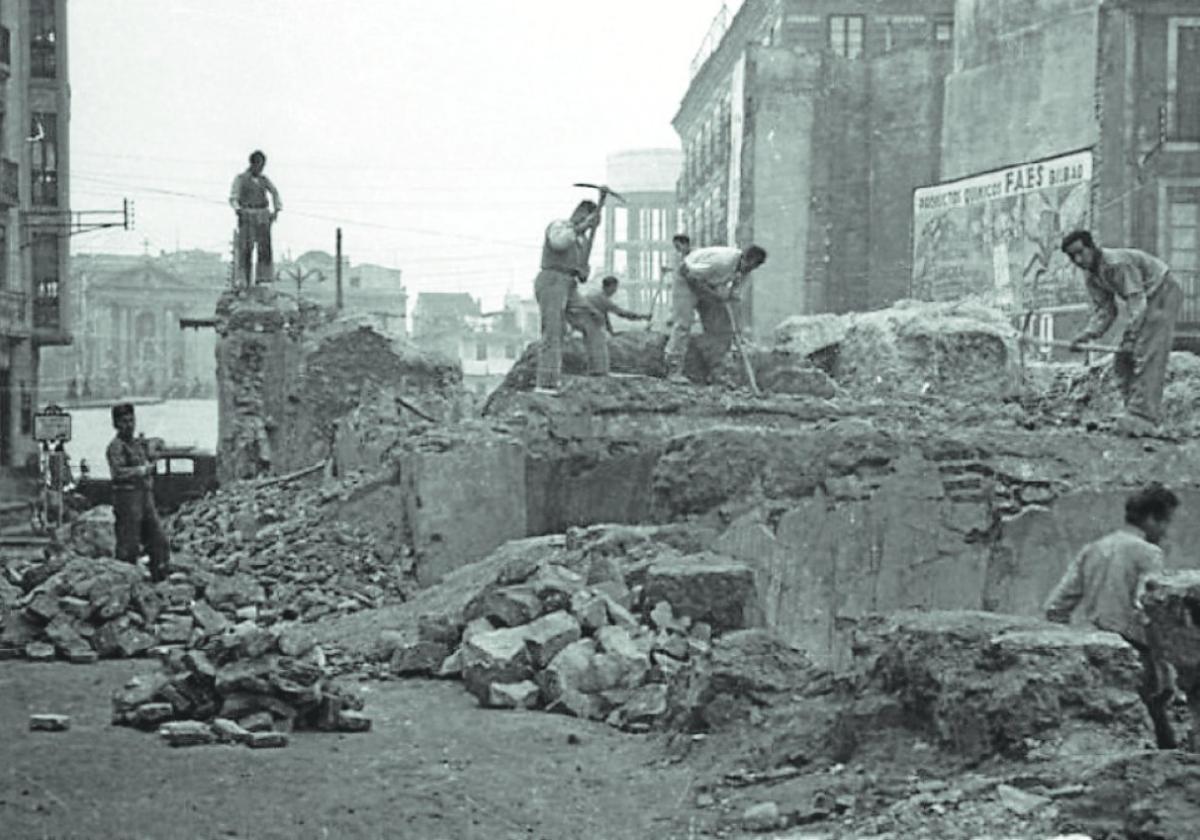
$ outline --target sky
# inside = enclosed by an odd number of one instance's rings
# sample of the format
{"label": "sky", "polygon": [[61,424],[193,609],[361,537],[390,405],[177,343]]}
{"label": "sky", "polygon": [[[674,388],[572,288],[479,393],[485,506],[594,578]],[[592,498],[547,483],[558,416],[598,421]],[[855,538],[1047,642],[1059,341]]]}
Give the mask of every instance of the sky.
{"label": "sky", "polygon": [[280,191],[284,208],[273,230],[277,254],[334,249],[335,227],[342,226],[344,254],[351,260],[402,268],[411,303],[419,291],[466,291],[482,299],[485,308],[499,307],[506,292],[530,296],[545,226],[589,194],[570,185],[577,181],[604,182],[606,155],[629,148],[680,147],[670,122],[687,87],[690,65],[722,0],[607,0],[591,3],[532,0],[71,0],[68,12],[71,90],[71,198],[73,210],[120,209],[123,197],[135,201],[135,231],[105,230],[74,237],[74,252],[151,253],[197,248],[228,254],[235,220],[228,202],[229,185],[256,147],[268,154],[267,172]]}

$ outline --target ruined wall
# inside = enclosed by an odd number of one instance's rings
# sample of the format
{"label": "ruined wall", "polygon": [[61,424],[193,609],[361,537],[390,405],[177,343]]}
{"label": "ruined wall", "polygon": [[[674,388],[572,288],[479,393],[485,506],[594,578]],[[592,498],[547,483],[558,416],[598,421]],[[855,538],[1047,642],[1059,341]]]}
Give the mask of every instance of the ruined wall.
{"label": "ruined wall", "polygon": [[1024,161],[1030,161],[1091,146],[1099,136],[1095,107],[1098,49],[1098,0],[958,0],[955,10],[955,48],[954,71],[946,80],[942,146],[941,180],[950,180]]}

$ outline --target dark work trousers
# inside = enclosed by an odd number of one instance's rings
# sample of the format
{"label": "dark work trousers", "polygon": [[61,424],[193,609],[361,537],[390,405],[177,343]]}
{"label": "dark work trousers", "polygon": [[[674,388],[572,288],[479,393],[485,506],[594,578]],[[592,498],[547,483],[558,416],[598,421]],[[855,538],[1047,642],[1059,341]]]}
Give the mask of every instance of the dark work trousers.
{"label": "dark work trousers", "polygon": [[1169,719],[1169,707],[1174,695],[1174,687],[1166,664],[1156,659],[1148,645],[1126,639],[1138,651],[1143,667],[1143,678],[1138,692],[1146,706],[1154,728],[1157,744],[1160,749],[1175,749],[1178,743]]}
{"label": "dark work trousers", "polygon": [[149,570],[153,581],[165,580],[169,571],[170,551],[169,542],[164,532],[153,501],[152,490],[140,489],[113,489],[113,507],[115,519],[116,555],[118,560],[135,564],[144,547],[150,559]]}
{"label": "dark work trousers", "polygon": [[535,296],[539,306],[541,322],[541,335],[537,363],[536,386],[544,388],[558,388],[561,383],[563,339],[567,323],[583,333],[588,359],[589,375],[607,375],[609,371],[609,358],[603,316],[585,301],[579,293],[575,277],[567,273],[544,268],[537,276],[535,283]]}
{"label": "dark work trousers", "polygon": [[734,336],[734,328],[725,302],[698,289],[684,277],[677,273],[673,291],[673,327],[665,351],[665,357],[668,375],[682,374],[693,319],[698,313],[705,339],[700,345],[708,377],[712,376],[730,349]]}
{"label": "dark work trousers", "polygon": [[1183,291],[1179,283],[1168,273],[1162,283],[1146,303],[1147,309],[1143,326],[1134,341],[1132,352],[1118,352],[1114,358],[1114,366],[1128,413],[1132,414],[1154,423],[1161,421],[1161,406],[1168,362],[1172,344],[1176,320],[1183,301]]}
{"label": "dark work trousers", "polygon": [[241,211],[238,215],[239,223],[238,230],[239,266],[242,282],[249,284],[255,248],[257,248],[257,275],[254,282],[263,283],[272,281],[273,257],[271,239],[271,222],[269,211],[255,209],[250,211]]}

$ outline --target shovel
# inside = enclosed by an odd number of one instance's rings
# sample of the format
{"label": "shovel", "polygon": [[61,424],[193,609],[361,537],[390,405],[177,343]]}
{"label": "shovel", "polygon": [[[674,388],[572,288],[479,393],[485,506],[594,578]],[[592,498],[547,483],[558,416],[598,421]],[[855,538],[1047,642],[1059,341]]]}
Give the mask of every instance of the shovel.
{"label": "shovel", "polygon": [[752,393],[757,397],[761,398],[762,394],[757,384],[753,368],[745,351],[741,338],[740,329],[732,305],[725,301],[724,305],[733,329],[733,341],[737,351],[742,360],[744,368]]}

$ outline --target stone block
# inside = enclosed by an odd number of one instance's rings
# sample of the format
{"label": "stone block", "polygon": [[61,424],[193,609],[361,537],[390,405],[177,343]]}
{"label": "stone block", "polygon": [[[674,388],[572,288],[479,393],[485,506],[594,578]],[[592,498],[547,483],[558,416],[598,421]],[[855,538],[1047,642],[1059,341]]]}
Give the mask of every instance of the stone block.
{"label": "stone block", "polygon": [[577,572],[558,564],[553,563],[543,565],[528,583],[541,603],[541,612],[548,613],[569,609],[573,595],[585,587],[585,578]]}
{"label": "stone block", "polygon": [[462,678],[468,690],[482,703],[486,703],[489,695],[489,686],[494,683],[508,683],[519,682],[533,676],[533,666],[529,653],[523,628],[506,628],[478,634],[462,645],[461,650],[463,671]]}
{"label": "stone block", "polygon": [[462,672],[462,663],[461,650],[455,650],[441,663],[435,675],[440,678],[461,678]]}
{"label": "stone block", "polygon": [[157,702],[153,702],[140,705],[128,712],[125,717],[125,722],[134,727],[152,729],[163,723],[171,720],[175,715],[175,708],[171,703]]}
{"label": "stone block", "polygon": [[449,645],[443,642],[433,641],[418,641],[413,643],[399,646],[394,651],[390,660],[390,671],[399,676],[431,676],[438,672],[442,664],[451,653]]}
{"label": "stone block", "polygon": [[274,727],[274,720],[272,716],[269,712],[263,711],[254,713],[242,718],[238,723],[243,729],[249,732],[265,732],[272,731]]}
{"label": "stone block", "polygon": [[126,614],[104,624],[97,632],[94,647],[102,657],[133,657],[147,652],[156,642],[155,638],[135,625]]}
{"label": "stone block", "polygon": [[70,717],[66,715],[54,714],[35,714],[30,716],[29,722],[31,731],[46,731],[53,732],[70,730]]}
{"label": "stone block", "polygon": [[72,619],[66,612],[57,614],[46,627],[44,631],[46,637],[65,658],[73,652],[84,650],[91,650],[91,646],[80,634],[76,628],[76,619]]}
{"label": "stone block", "polygon": [[262,749],[283,748],[288,746],[289,740],[287,734],[283,732],[273,731],[251,731],[245,742],[246,745],[254,749]]}
{"label": "stone block", "polygon": [[54,645],[46,642],[38,642],[34,641],[27,644],[24,649],[26,658],[33,661],[46,661],[53,660],[57,654]]}
{"label": "stone block", "polygon": [[89,648],[69,651],[67,655],[68,661],[73,664],[93,664],[97,662],[99,658],[99,653]]}
{"label": "stone block", "polygon": [[597,632],[596,637],[600,651],[624,663],[627,670],[632,671],[643,671],[649,667],[648,649],[646,645],[635,639],[625,627],[607,626],[602,628]]}
{"label": "stone block", "polygon": [[418,640],[425,642],[437,642],[450,647],[456,646],[461,641],[462,629],[459,623],[444,615],[420,615],[418,619]]}
{"label": "stone block", "polygon": [[343,710],[339,712],[337,719],[337,727],[338,731],[345,732],[360,733],[370,731],[372,727],[372,719],[359,711],[349,710]]}
{"label": "stone block", "polygon": [[159,616],[159,620],[155,625],[155,632],[161,642],[166,643],[185,643],[190,640],[194,625],[193,620],[191,616],[167,613]]}
{"label": "stone block", "polygon": [[641,686],[633,690],[617,711],[618,725],[623,728],[636,726],[652,725],[666,717],[668,709],[668,685],[661,683],[654,683]]}
{"label": "stone block", "polygon": [[746,627],[748,615],[753,615],[756,596],[753,572],[748,566],[737,562],[695,558],[665,563],[655,563],[648,569],[641,602],[651,608],[663,600],[671,605],[674,615],[706,622],[718,633]]}
{"label": "stone block", "polygon": [[61,612],[75,619],[85,620],[90,617],[92,610],[91,603],[86,599],[68,595],[58,598],[58,607]]}
{"label": "stone block", "polygon": [[236,722],[226,718],[216,718],[211,723],[211,728],[218,741],[225,743],[245,743],[249,738],[251,733]]}
{"label": "stone block", "polygon": [[317,638],[313,632],[303,625],[291,624],[278,630],[277,645],[279,652],[290,657],[302,657],[311,652],[317,644]]}
{"label": "stone block", "polygon": [[579,621],[585,633],[593,633],[600,628],[608,624],[608,610],[604,599],[594,592],[584,589],[573,594],[570,603],[570,609]]}
{"label": "stone block", "polygon": [[596,590],[599,597],[603,600],[605,604],[609,622],[616,625],[632,629],[640,626],[637,619],[629,609],[604,591]]}
{"label": "stone block", "polygon": [[88,594],[94,615],[101,621],[110,621],[121,616],[130,609],[132,594],[132,588],[129,583],[121,582],[111,582],[106,585],[96,587]]}
{"label": "stone block", "polygon": [[549,709],[565,711],[576,716],[600,720],[610,711],[609,705],[598,693],[619,681],[621,671],[616,660],[609,661],[606,667],[596,665],[603,655],[597,653],[595,641],[591,639],[581,639],[565,647],[536,678]]}
{"label": "stone block", "polygon": [[206,587],[205,598],[210,605],[218,610],[227,609],[235,610],[247,606],[257,606],[265,603],[266,597],[262,586],[256,579],[246,574],[236,573],[232,575],[219,575]]}
{"label": "stone block", "polygon": [[215,679],[215,686],[218,693],[225,696],[241,693],[261,694],[266,695],[272,693],[271,674],[277,663],[271,659],[265,657],[257,659],[236,660],[217,668]]}
{"label": "stone block", "polygon": [[176,747],[214,744],[216,738],[209,725],[196,721],[179,721],[164,724],[158,729],[159,734],[168,745]]}
{"label": "stone block", "polygon": [[490,686],[488,705],[499,708],[524,709],[533,709],[537,707],[540,697],[540,689],[538,685],[529,679],[518,683],[494,683]]}
{"label": "stone block", "polygon": [[126,715],[138,707],[155,701],[159,698],[161,689],[169,683],[166,675],[161,673],[135,675],[119,689],[113,692],[112,701],[114,716],[114,722],[123,722]]}
{"label": "stone block", "polygon": [[53,620],[61,611],[58,600],[51,592],[42,591],[37,593],[25,607],[25,614],[32,619],[44,624]]}
{"label": "stone block", "polygon": [[481,617],[468,621],[461,635],[461,642],[465,643],[478,634],[491,632],[499,628],[489,620]]}
{"label": "stone block", "polygon": [[530,656],[535,669],[544,669],[554,657],[568,645],[580,639],[582,634],[579,622],[572,614],[564,610],[560,610],[537,619],[523,628],[524,633]]}
{"label": "stone block", "polygon": [[207,634],[213,634],[222,632],[227,628],[230,622],[223,614],[204,600],[196,600],[191,606],[191,613],[197,625]]}
{"label": "stone block", "polygon": [[531,622],[542,614],[543,604],[531,586],[518,586],[514,587],[488,587],[469,603],[464,612],[465,619],[469,622],[479,618],[484,618],[501,627],[517,627]]}

